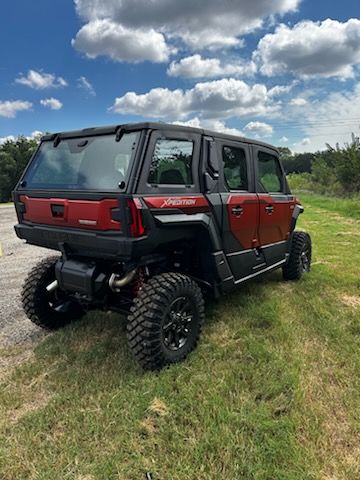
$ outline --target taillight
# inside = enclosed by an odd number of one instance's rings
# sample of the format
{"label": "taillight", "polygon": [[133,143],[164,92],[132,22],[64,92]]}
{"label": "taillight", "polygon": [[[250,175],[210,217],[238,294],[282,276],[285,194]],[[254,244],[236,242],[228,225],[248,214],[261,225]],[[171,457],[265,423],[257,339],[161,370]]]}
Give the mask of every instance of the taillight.
{"label": "taillight", "polygon": [[141,201],[136,197],[128,200],[128,206],[130,211],[131,221],[130,226],[130,230],[132,237],[142,237],[145,233],[145,228],[143,224],[142,215],[141,211],[142,207]]}

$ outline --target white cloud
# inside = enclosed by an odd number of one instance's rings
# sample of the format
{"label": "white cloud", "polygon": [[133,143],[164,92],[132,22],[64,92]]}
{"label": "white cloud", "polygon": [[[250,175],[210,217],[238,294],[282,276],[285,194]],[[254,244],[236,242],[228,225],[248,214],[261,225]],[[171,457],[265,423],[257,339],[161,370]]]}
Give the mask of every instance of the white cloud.
{"label": "white cloud", "polygon": [[1,137],[0,138],[0,145],[1,145],[7,142],[8,141],[13,141],[15,140],[15,136],[11,135],[7,135],[9,136]]}
{"label": "white cloud", "polygon": [[111,110],[116,113],[137,115],[145,117],[160,118],[182,118],[195,113],[200,114],[202,118],[227,118],[236,116],[255,115],[264,115],[276,109],[269,100],[268,91],[265,85],[257,84],[251,86],[241,80],[231,78],[199,83],[189,90],[170,90],[166,88],[155,88],[144,94],[138,94],[130,91],[121,97],[116,98]]}
{"label": "white cloud", "polygon": [[[341,144],[350,141],[352,131],[359,136],[360,123],[359,116],[360,94],[360,82],[358,82],[351,91],[332,92],[323,99],[309,103],[302,108],[301,122],[302,128],[294,127],[293,131],[302,135],[299,141],[295,146],[295,151],[309,151],[324,150],[327,142],[334,146],[337,143]],[[298,116],[296,111],[293,116],[288,117],[288,124],[291,125],[291,121],[298,121]],[[305,139],[310,140],[305,144],[301,143]],[[282,123],[286,124],[286,120]]]}
{"label": "white cloud", "polygon": [[[13,135],[7,135],[9,136],[1,137],[0,138],[0,145],[1,145],[8,141],[14,141],[20,137],[23,137],[20,135],[15,136]],[[33,131],[30,136],[25,136],[26,139],[30,140],[34,139],[38,141],[43,134],[43,132],[39,131]]]}
{"label": "white cloud", "polygon": [[261,66],[260,71],[267,76],[272,76],[285,73],[292,73],[302,78],[321,77],[337,77],[343,79],[354,76],[354,66],[360,65],[360,19],[350,19],[345,23],[328,19],[321,22],[303,21],[291,27],[282,24],[276,28],[275,33],[265,35],[260,41],[254,56]]}
{"label": "white cloud", "polygon": [[255,74],[257,68],[255,62],[248,62],[224,63],[222,64],[218,58],[202,58],[200,54],[196,54],[182,59],[178,62],[172,62],[166,72],[171,76],[189,78],[206,78],[232,76],[242,75],[246,76]]}
{"label": "white cloud", "polygon": [[273,127],[269,124],[262,122],[254,121],[250,121],[244,128],[245,131],[255,135],[255,136],[262,137],[268,137],[272,136],[273,132]]}
{"label": "white cloud", "polygon": [[31,88],[41,90],[39,89],[66,87],[68,83],[61,77],[57,77],[53,74],[47,73],[40,71],[31,70],[31,68],[28,72],[27,76],[23,76],[16,79],[15,82],[19,84],[25,85]]}
{"label": "white cloud", "polygon": [[301,145],[304,146],[310,145],[311,142],[309,138],[307,137],[306,137],[301,141]]}
{"label": "white cloud", "polygon": [[243,133],[238,129],[225,126],[225,123],[219,120],[203,119],[200,120],[197,116],[193,118],[185,121],[180,121],[172,122],[176,125],[182,125],[186,126],[206,129],[228,134],[230,135],[243,136]]}
{"label": "white cloud", "polygon": [[0,101],[0,116],[2,116],[8,118],[15,118],[17,113],[17,112],[22,111],[28,110],[32,107],[32,103],[27,101],[17,100],[13,100],[15,101]]}
{"label": "white cloud", "polygon": [[50,98],[40,100],[40,104],[45,107],[47,107],[53,110],[59,110],[61,109],[63,105],[62,102],[55,98],[52,97]]}
{"label": "white cloud", "polygon": [[25,138],[32,139],[39,139],[43,134],[44,136],[44,132],[36,130],[32,132],[30,136],[29,136]]}
{"label": "white cloud", "polygon": [[146,61],[146,60],[157,63],[167,61],[171,51],[167,45],[163,34],[151,29],[130,29],[108,19],[95,20],[83,26],[72,41],[72,45],[80,51],[85,53],[90,58],[95,58],[101,55],[106,55],[116,61],[137,62]]}
{"label": "white cloud", "polygon": [[282,143],[286,143],[290,140],[285,136],[284,136],[280,138],[280,142]]}
{"label": "white cloud", "polygon": [[[138,61],[145,59],[159,61],[167,55],[165,40],[171,43],[180,40],[193,50],[228,48],[242,45],[241,35],[251,32],[263,25],[264,20],[293,11],[297,8],[301,0],[248,0],[226,2],[226,6],[217,0],[184,0],[180,2],[176,0],[75,0],[77,12],[86,23],[77,35],[74,44],[91,57],[103,54],[119,60]],[[135,44],[140,33],[146,35],[150,55],[146,56],[142,48],[138,51],[131,46],[131,36],[134,35]],[[114,39],[123,43],[114,46]],[[156,32],[162,37],[155,37]],[[126,35],[119,33],[126,31]]]}
{"label": "white cloud", "polygon": [[301,97],[297,97],[292,99],[291,98],[290,105],[295,106],[303,106],[307,104],[308,103],[307,100]]}
{"label": "white cloud", "polygon": [[85,76],[82,76],[78,78],[77,83],[78,87],[86,91],[89,95],[94,96],[96,96],[96,94],[95,90],[93,86],[90,82]]}

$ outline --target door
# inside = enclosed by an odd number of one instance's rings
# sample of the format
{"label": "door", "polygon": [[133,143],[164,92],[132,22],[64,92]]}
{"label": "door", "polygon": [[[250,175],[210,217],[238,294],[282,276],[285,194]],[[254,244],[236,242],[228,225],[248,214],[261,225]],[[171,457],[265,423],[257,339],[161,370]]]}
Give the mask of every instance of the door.
{"label": "door", "polygon": [[256,269],[264,265],[264,257],[256,251],[259,243],[258,236],[259,202],[255,190],[253,169],[250,160],[250,146],[239,142],[218,141],[218,155],[222,160],[220,174],[220,193],[222,201],[223,211],[222,235],[224,250],[234,276],[236,280],[252,275]]}
{"label": "door", "polygon": [[259,244],[264,254],[267,265],[271,265],[285,259],[286,248],[289,235],[292,214],[295,204],[294,197],[290,194],[285,175],[277,155],[273,150],[261,147],[253,147],[255,163],[256,189],[259,200],[259,223],[258,234]]}

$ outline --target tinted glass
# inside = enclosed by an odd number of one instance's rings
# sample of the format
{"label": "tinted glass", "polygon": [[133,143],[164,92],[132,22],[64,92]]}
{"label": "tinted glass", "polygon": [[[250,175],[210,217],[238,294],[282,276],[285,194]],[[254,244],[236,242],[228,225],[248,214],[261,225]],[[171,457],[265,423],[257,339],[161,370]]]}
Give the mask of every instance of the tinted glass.
{"label": "tinted glass", "polygon": [[117,190],[120,182],[126,179],[136,146],[138,133],[130,133],[124,135],[119,142],[115,142],[115,135],[109,135],[61,140],[56,148],[51,141],[43,142],[25,177],[27,187],[50,189],[48,188],[98,190]]}
{"label": "tinted glass", "polygon": [[276,156],[270,154],[265,152],[258,152],[258,169],[259,181],[260,185],[265,192],[270,192],[277,193],[283,191],[283,175],[280,168],[279,162]]}
{"label": "tinted glass", "polygon": [[148,181],[149,184],[166,185],[190,185],[193,183],[192,172],[193,142],[184,140],[164,139],[158,139],[156,143],[149,172]]}
{"label": "tinted glass", "polygon": [[247,168],[245,151],[243,149],[239,148],[225,146],[223,150],[224,174],[226,182],[230,190],[248,190],[248,185]]}

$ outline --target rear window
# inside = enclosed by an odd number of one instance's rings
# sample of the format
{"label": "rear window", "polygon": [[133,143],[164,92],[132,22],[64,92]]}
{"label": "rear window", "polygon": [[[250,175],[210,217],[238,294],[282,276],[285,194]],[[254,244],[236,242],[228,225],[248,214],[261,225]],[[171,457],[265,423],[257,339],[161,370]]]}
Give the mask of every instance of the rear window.
{"label": "rear window", "polygon": [[115,135],[108,135],[69,139],[62,139],[56,148],[52,141],[45,141],[41,145],[25,176],[26,188],[52,189],[99,190],[105,191],[118,189],[121,182],[126,181],[136,148],[139,132],[123,134],[119,142],[115,142]]}

